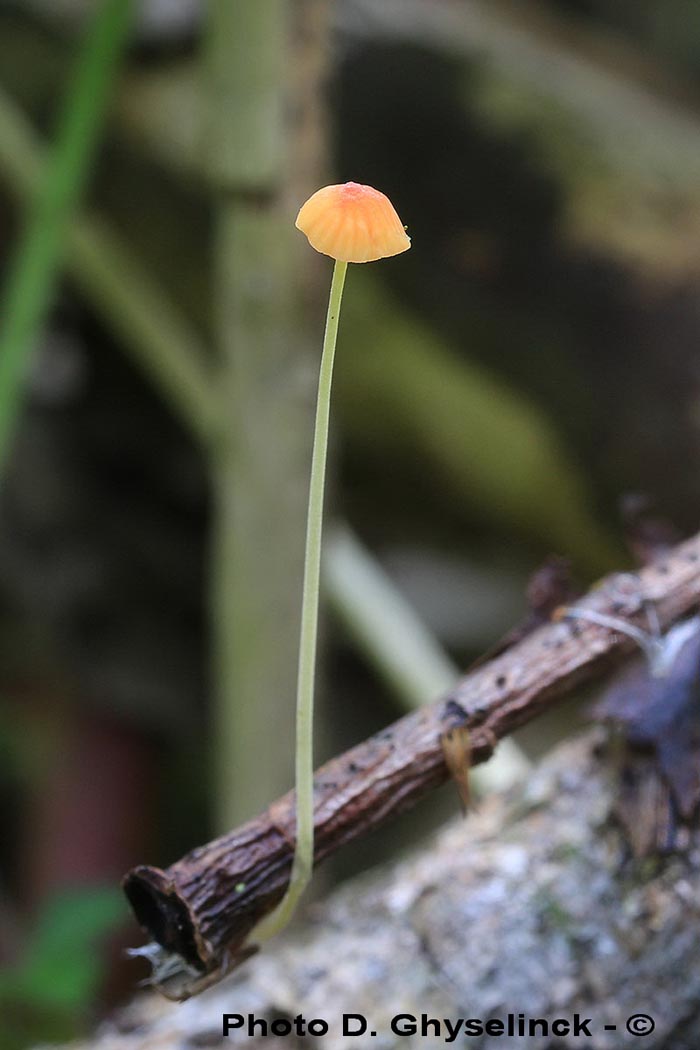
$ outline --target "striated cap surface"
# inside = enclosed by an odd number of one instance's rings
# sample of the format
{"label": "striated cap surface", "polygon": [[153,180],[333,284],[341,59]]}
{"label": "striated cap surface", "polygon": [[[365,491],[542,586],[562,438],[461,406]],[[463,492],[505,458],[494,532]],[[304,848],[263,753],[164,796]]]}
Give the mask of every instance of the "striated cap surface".
{"label": "striated cap surface", "polygon": [[295,224],[307,237],[311,245],[318,251],[340,261],[361,263],[373,261],[402,253],[410,248],[411,242],[391,202],[383,193],[369,186],[350,182],[343,184],[327,186],[315,192],[301,208]]}

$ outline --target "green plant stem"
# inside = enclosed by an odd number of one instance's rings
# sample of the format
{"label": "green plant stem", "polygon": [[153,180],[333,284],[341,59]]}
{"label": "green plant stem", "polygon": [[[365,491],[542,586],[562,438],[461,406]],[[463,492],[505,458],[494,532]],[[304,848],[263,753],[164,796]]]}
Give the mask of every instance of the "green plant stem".
{"label": "green plant stem", "polygon": [[[125,352],[129,353],[200,443],[205,445],[211,443],[220,406],[215,385],[207,367],[207,349],[189,319],[163,291],[153,275],[109,224],[99,216],[75,215],[71,221],[67,236],[65,264],[67,270],[86,299],[121,342]],[[0,89],[0,179],[20,202],[30,200],[41,178],[45,157],[43,144],[24,114],[9,96]]]}
{"label": "green plant stem", "polygon": [[459,678],[460,672],[438,641],[382,567],[347,526],[336,523],[327,536],[324,553],[324,586],[329,603],[347,633],[387,687],[405,709],[411,710],[448,691]]}
{"label": "green plant stem", "polygon": [[319,377],[308,506],[297,687],[295,768],[296,794],[296,843],[290,881],[285,895],[275,910],[257,928],[253,935],[258,940],[265,940],[277,933],[288,924],[311,877],[313,865],[314,831],[313,778],[313,718],[324,499],[332,380],[340,310],[348,263],[336,261],[331,286]]}
{"label": "green plant stem", "polygon": [[203,128],[213,205],[213,297],[217,384],[223,412],[211,462],[213,491],[210,567],[213,676],[212,761],[214,820],[221,832],[253,816],[293,782],[294,678],[288,671],[296,664],[310,434],[309,413],[313,404],[313,377],[317,356],[306,333],[300,292],[304,272],[297,262],[305,249],[290,220],[300,160],[293,153],[294,135],[285,115],[296,110],[300,100],[289,54],[297,33],[304,35],[306,5],[281,0],[209,0],[205,42],[207,106]]}
{"label": "green plant stem", "polygon": [[44,177],[28,213],[26,225],[10,270],[0,328],[0,470],[6,458],[19,409],[27,362],[41,331],[61,264],[70,222],[86,182],[119,61],[128,37],[134,0],[103,0],[89,30],[61,116],[53,153],[48,162]]}

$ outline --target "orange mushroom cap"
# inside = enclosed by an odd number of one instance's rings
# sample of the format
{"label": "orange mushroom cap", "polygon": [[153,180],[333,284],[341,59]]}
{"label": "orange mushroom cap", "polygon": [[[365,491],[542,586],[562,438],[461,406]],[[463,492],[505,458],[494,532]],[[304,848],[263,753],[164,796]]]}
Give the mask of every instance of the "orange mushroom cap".
{"label": "orange mushroom cap", "polygon": [[411,242],[390,200],[381,192],[369,186],[349,182],[344,184],[327,186],[315,192],[301,208],[295,224],[307,237],[311,245],[318,251],[340,261],[357,263],[373,261],[401,253],[409,249]]}

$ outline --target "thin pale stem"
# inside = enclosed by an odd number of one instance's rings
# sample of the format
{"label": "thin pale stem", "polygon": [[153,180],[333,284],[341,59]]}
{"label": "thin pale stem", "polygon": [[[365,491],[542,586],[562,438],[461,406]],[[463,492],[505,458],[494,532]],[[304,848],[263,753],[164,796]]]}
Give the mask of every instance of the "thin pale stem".
{"label": "thin pale stem", "polygon": [[313,744],[313,714],[321,559],[322,527],[332,379],[340,309],[348,263],[336,261],[331,286],[319,377],[308,508],[297,688],[295,776],[296,780],[296,840],[292,870],[287,891],[277,907],[260,925],[251,937],[258,941],[267,939],[285,927],[293,915],[300,898],[311,879],[314,849]]}

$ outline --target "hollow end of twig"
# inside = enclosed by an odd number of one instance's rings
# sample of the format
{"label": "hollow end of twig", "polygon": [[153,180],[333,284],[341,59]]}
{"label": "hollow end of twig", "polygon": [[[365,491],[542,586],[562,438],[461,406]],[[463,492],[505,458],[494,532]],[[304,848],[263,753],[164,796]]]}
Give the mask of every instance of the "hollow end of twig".
{"label": "hollow end of twig", "polygon": [[186,904],[177,894],[174,887],[165,874],[159,869],[147,866],[141,866],[129,872],[123,882],[123,889],[139,924],[152,938],[166,950],[179,956],[190,966],[202,971],[206,971],[207,965],[200,952],[192,919]]}

